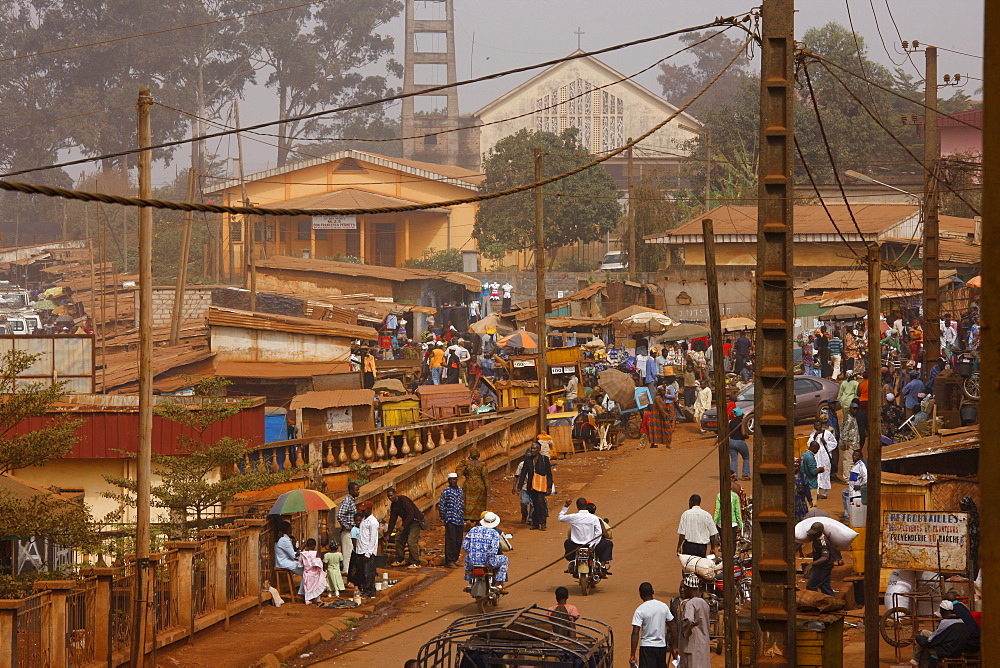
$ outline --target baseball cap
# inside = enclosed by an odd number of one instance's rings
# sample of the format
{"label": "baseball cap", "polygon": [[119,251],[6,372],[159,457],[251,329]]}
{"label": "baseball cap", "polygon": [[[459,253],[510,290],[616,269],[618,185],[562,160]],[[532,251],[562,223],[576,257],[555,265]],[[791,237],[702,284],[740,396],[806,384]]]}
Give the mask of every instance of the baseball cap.
{"label": "baseball cap", "polygon": [[450,479],[455,478],[457,479],[458,478],[458,474],[454,472],[452,472],[447,474],[447,478]]}

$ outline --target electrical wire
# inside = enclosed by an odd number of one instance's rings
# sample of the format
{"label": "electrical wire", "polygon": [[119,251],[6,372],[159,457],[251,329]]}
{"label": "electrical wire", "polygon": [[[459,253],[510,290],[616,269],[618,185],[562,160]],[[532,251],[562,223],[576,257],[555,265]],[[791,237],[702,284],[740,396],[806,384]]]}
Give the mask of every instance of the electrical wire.
{"label": "electrical wire", "polygon": [[934,46],[939,50],[948,52],[969,57],[980,59],[984,59],[984,56],[964,52],[939,46]]}
{"label": "electrical wire", "polygon": [[892,64],[896,67],[902,66],[906,61],[906,56],[898,64],[895,60],[889,50],[884,37],[882,33],[874,3],[874,0],[869,0],[873,16],[876,29],[878,35],[884,51]]}
{"label": "electrical wire", "polygon": [[18,182],[0,181],[0,190],[86,201],[92,201],[136,207],[147,207],[171,210],[282,216],[317,215],[358,215],[415,211],[474,203],[516,194],[562,180],[596,166],[621,153],[660,130],[682,113],[708,90],[735,63],[750,42],[749,38],[719,72],[683,105],[637,138],[606,154],[565,172],[530,183],[495,192],[437,202],[388,207],[342,209],[288,209],[240,206],[229,206],[140,198],[122,197],[105,193],[89,192]]}
{"label": "electrical wire", "polygon": [[[864,59],[859,38],[854,26],[852,14],[850,7],[850,0],[844,0],[849,22],[849,25],[856,48],[856,52],[859,65],[861,71],[867,78],[868,74],[865,68]],[[878,108],[874,96],[871,86],[869,84],[868,91],[872,102],[872,106],[876,114],[879,114]]]}
{"label": "electrical wire", "polygon": [[813,176],[812,171],[809,167],[797,138],[793,136],[793,142],[802,164],[815,193],[827,216],[845,246],[847,246],[854,256],[860,258],[860,256],[843,234],[829,209],[825,200],[820,192]]}
{"label": "electrical wire", "polygon": [[805,76],[811,102],[817,121],[824,147],[830,163],[838,188],[849,213],[851,220],[858,234],[862,239],[867,250],[870,245],[865,239],[851,207],[845,191],[843,185],[825,129],[814,91],[807,63],[803,63],[802,70]]}
{"label": "electrical wire", "polygon": [[59,168],[131,155],[147,150],[156,150],[252,130],[257,130],[275,125],[281,125],[386,103],[491,80],[576,60],[595,56],[661,40],[678,35],[726,25],[740,28],[750,33],[752,40],[757,37],[734,16],[717,19],[710,23],[684,28],[626,42],[588,52],[577,52],[561,58],[516,68],[442,85],[422,88],[418,91],[404,92],[381,98],[308,113],[282,119],[267,121],[248,126],[239,130],[233,129],[205,135],[155,144],[143,149],[131,149],[34,168],[4,173],[0,176],[14,176],[37,171]]}
{"label": "electrical wire", "polygon": [[820,64],[830,73],[862,108],[896,143],[900,145],[923,170],[927,174],[950,191],[976,215],[982,215],[980,211],[963,197],[953,186],[924,164],[901,139],[872,114],[863,101],[858,98],[850,88],[828,65],[832,63],[823,59],[819,59]]}
{"label": "electrical wire", "polygon": [[327,2],[327,0],[311,0],[311,1],[293,5],[203,22],[114,38],[99,41],[9,57],[0,58],[0,63],[47,55],[134,39],[222,23],[294,9]]}
{"label": "electrical wire", "polygon": [[[884,0],[887,12],[893,25],[893,26],[901,45],[905,41],[902,37],[901,32],[895,18],[888,0]],[[912,55],[909,51],[904,49],[904,53],[906,58],[917,73],[918,77],[923,78],[924,75],[913,60]]]}

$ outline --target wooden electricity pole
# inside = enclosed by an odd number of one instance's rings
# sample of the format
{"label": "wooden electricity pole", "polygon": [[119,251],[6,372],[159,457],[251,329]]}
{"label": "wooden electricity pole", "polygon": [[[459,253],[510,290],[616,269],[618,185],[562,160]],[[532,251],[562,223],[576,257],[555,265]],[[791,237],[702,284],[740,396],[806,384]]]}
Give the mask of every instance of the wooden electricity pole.
{"label": "wooden electricity pole", "polygon": [[722,329],[718,290],[713,225],[712,220],[705,218],[703,222],[703,233],[709,308],[716,410],[718,428],[716,445],[718,452],[721,535],[723,562],[723,607],[725,636],[725,659],[727,668],[736,668],[738,662],[737,621],[736,617],[734,565],[735,546],[731,529],[732,508],[729,447],[725,374],[721,355]]}
{"label": "wooden electricity pole", "polygon": [[[538,379],[539,403],[539,432],[545,432],[547,428],[547,368],[546,297],[544,245],[543,186],[535,186],[535,259],[536,281],[536,315],[538,346],[538,358],[536,368]],[[535,146],[534,161],[535,180],[540,181],[543,177],[543,154],[541,148]]]}
{"label": "wooden electricity pole", "polygon": [[879,594],[881,565],[880,556],[881,506],[880,496],[881,464],[881,378],[880,277],[880,249],[876,243],[868,247],[868,358],[867,365],[869,370],[867,455],[866,459],[868,474],[867,482],[868,496],[865,543],[864,584],[865,608],[864,620],[865,636],[865,666],[878,666],[881,640],[879,629]]}
{"label": "wooden electricity pole", "polygon": [[923,347],[923,374],[925,378],[940,354],[939,247],[938,198],[938,175],[939,147],[937,117],[937,102],[938,96],[937,47],[927,46],[925,50],[925,106],[924,133],[924,215],[922,267],[923,273]]}
{"label": "wooden electricity pole", "polygon": [[[136,466],[137,476],[136,505],[136,588],[135,613],[131,652],[131,666],[144,666],[147,624],[152,580],[149,573],[151,504],[150,489],[152,425],[152,255],[152,208],[140,207],[138,215],[139,276],[139,310],[138,314],[139,332],[139,429]],[[138,194],[140,198],[152,198],[151,167],[151,123],[150,114],[153,101],[149,88],[142,88],[137,103],[137,134],[140,151],[138,162]]]}
{"label": "wooden electricity pole", "polygon": [[[637,264],[638,262],[637,254],[638,242],[636,236],[635,214],[633,197],[634,193],[633,166],[633,147],[630,145],[627,150],[627,220],[629,244],[628,255],[628,275],[630,281],[636,281]],[[627,141],[631,145],[632,139],[630,136]]]}
{"label": "wooden electricity pole", "polygon": [[[190,211],[185,211],[183,215],[183,222],[182,239],[178,265],[178,271],[172,312],[170,337],[169,342],[172,347],[178,345],[179,340],[186,284],[194,214]],[[191,167],[188,171],[187,192],[186,199],[189,203],[194,201],[196,194],[196,170]]]}
{"label": "wooden electricity pole", "polygon": [[[249,214],[243,214],[243,240],[244,288],[249,291],[249,311],[256,312],[256,243],[255,226]],[[239,175],[241,187],[242,205],[246,207],[252,206],[247,193],[245,178],[244,158],[242,136],[240,132],[240,121],[238,101],[234,101],[234,113],[239,161]]]}
{"label": "wooden electricity pole", "polygon": [[[1000,3],[986,2],[985,7],[984,36],[984,110],[983,155],[983,229],[982,247],[987,249],[1000,247],[1000,120],[995,110],[1000,106]],[[1000,656],[1000,539],[1000,513],[994,511],[1000,503],[1000,484],[982,484],[980,509],[992,509],[981,513],[981,542],[979,560],[983,583],[982,614],[982,656]],[[1000,411],[994,410],[1000,400],[1000,266],[985,261],[982,266],[983,287],[981,294],[982,323],[980,352],[982,373],[980,406],[991,407],[979,414],[981,434],[1000,434]],[[995,481],[1000,470],[1000,447],[981,447],[979,453],[979,481]]]}
{"label": "wooden electricity pole", "polygon": [[794,480],[794,361],[792,352],[794,317],[793,199],[794,195],[793,165],[794,37],[794,0],[764,0],[762,8],[760,127],[756,287],[756,344],[753,469],[754,511],[753,560],[753,590],[749,631],[754,646],[750,663],[757,666],[796,665],[794,498],[792,493]]}

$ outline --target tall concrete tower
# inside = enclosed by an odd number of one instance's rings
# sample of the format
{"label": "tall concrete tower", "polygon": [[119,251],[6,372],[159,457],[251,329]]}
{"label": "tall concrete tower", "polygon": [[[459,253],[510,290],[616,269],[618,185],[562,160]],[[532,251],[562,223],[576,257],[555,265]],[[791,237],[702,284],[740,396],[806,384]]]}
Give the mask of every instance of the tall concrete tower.
{"label": "tall concrete tower", "polygon": [[[407,93],[416,93],[436,85],[451,83],[457,81],[453,0],[406,0],[405,28],[406,34],[403,91]],[[402,99],[402,134],[406,137],[444,130],[453,130],[459,126],[458,89],[452,88],[445,91]],[[404,158],[454,165],[462,164],[459,132],[453,131],[443,134],[403,140],[402,150]]]}

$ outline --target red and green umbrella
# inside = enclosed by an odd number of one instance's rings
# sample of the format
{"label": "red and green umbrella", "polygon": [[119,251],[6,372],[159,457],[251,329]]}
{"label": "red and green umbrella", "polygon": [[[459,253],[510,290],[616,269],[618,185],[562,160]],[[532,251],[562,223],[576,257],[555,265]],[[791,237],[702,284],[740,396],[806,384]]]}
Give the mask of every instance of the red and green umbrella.
{"label": "red and green umbrella", "polygon": [[268,514],[273,515],[280,515],[319,510],[328,510],[336,507],[336,503],[326,495],[316,491],[307,489],[298,489],[285,493],[278,497]]}

